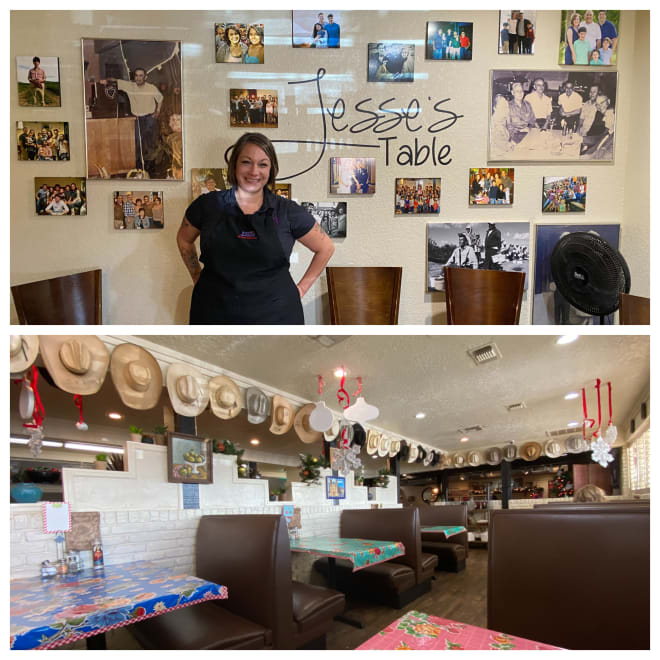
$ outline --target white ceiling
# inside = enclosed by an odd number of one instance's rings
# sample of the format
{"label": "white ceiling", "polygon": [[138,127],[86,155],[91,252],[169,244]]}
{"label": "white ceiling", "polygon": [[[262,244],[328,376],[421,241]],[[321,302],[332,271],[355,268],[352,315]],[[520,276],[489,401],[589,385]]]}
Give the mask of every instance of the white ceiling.
{"label": "white ceiling", "polygon": [[[597,413],[595,380],[612,381],[615,422],[624,436],[627,416],[649,387],[649,336],[582,336],[572,344],[556,345],[557,335],[447,336],[356,335],[333,338],[341,341],[327,348],[310,336],[239,336],[145,335],[141,338],[303,399],[317,401],[318,374],[327,383],[322,397],[335,412],[341,412],[336,395],[339,384],[332,371],[341,364],[350,372],[345,386],[353,403],[359,375],[363,381],[363,397],[381,410],[373,425],[412,440],[450,452],[533,440],[544,441],[546,432],[562,429],[571,421],[582,421],[581,400],[565,401],[564,394],[587,387],[590,418]],[[162,406],[143,412],[123,408],[109,376],[99,394],[84,398],[85,414],[91,434],[105,436],[111,441],[125,436],[128,424],[137,424],[147,430],[162,422]],[[302,444],[293,431],[281,437],[269,433],[269,421],[257,426],[247,423],[245,412],[233,421],[222,421],[207,411],[198,418],[198,433],[240,442],[246,448],[251,437],[260,437],[262,452],[294,456],[301,452],[320,453],[320,447]],[[42,382],[40,390],[46,409],[45,433],[56,438],[69,434],[83,440],[73,426],[78,416],[71,397]],[[468,355],[467,350],[494,341],[503,357],[498,361],[477,366]],[[21,429],[16,411],[18,387],[11,387],[11,431]],[[471,434],[469,443],[460,443],[459,429],[481,424],[485,430]],[[121,422],[111,422],[105,415],[113,408],[127,415]],[[510,413],[505,406],[523,401],[527,408]],[[602,389],[603,416],[607,411],[607,388]],[[416,412],[425,412],[426,418],[417,420]],[[161,403],[167,402],[165,389]]]}

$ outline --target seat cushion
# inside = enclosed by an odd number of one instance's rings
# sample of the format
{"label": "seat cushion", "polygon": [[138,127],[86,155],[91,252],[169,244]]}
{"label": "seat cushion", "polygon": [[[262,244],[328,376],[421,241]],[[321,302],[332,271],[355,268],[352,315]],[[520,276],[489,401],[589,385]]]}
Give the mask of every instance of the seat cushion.
{"label": "seat cushion", "polygon": [[[337,588],[345,592],[353,588],[383,590],[393,593],[397,593],[413,587],[416,583],[414,570],[409,566],[392,561],[388,561],[353,572],[353,563],[338,558],[336,562]],[[314,562],[314,568],[327,577],[328,573],[328,561],[326,557]]]}
{"label": "seat cushion", "polygon": [[466,554],[465,547],[459,544],[444,542],[422,542],[422,549],[423,553],[432,553],[437,557],[438,563],[437,567],[441,570],[453,570],[462,569],[465,564]]}
{"label": "seat cushion", "polygon": [[234,614],[214,602],[204,602],[196,605],[179,609],[130,625],[130,631],[145,649],[156,650],[204,650],[227,649],[264,649],[271,632],[261,626]]}
{"label": "seat cushion", "polygon": [[438,564],[438,557],[436,554],[423,552],[421,553],[422,573],[422,580],[430,577]]}
{"label": "seat cushion", "polygon": [[337,591],[314,585],[293,581],[292,586],[293,608],[293,616],[296,623],[298,632],[306,632],[316,628],[322,628],[326,622],[330,626],[334,617],[344,611],[345,605],[345,595]]}

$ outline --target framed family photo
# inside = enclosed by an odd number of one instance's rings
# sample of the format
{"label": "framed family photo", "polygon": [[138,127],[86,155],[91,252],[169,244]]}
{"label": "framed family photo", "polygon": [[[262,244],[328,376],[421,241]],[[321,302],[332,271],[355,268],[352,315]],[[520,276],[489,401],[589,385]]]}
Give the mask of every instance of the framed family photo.
{"label": "framed family photo", "polygon": [[331,157],[330,162],[330,194],[375,194],[376,158],[353,158]]}
{"label": "framed family photo", "polygon": [[213,483],[213,462],[212,443],[211,439],[182,433],[168,432],[167,437],[168,459],[168,483],[194,483],[209,484]]}
{"label": "framed family photo", "polygon": [[273,192],[278,196],[291,200],[292,198],[292,184],[288,183],[275,183]]}
{"label": "framed family photo", "polygon": [[256,89],[230,89],[230,127],[237,127],[278,128],[278,94],[276,90]]}
{"label": "framed family photo", "polygon": [[342,21],[341,12],[334,10],[293,10],[292,15],[292,35],[294,48],[310,48],[321,49],[341,47],[341,29]]}
{"label": "framed family photo", "polygon": [[440,208],[441,178],[400,178],[395,180],[395,215],[416,214],[439,214]]}
{"label": "framed family photo", "polygon": [[264,41],[264,24],[215,23],[215,45],[216,63],[230,63],[263,64],[265,52]]}
{"label": "framed family photo", "polygon": [[164,225],[164,216],[163,195],[162,191],[155,192],[147,191],[128,191],[124,190],[113,193],[113,206],[114,228],[118,230],[141,229],[162,229]]}
{"label": "framed family photo", "polygon": [[332,238],[345,238],[347,234],[347,202],[301,202],[301,206],[309,212],[321,226],[325,233]]}
{"label": "framed family photo", "polygon": [[587,177],[581,176],[574,176],[570,177],[544,177],[543,184],[542,213],[558,213],[573,212],[584,213],[586,209],[587,195]]}
{"label": "framed family photo", "polygon": [[86,179],[81,177],[34,177],[34,192],[37,215],[69,216],[74,215],[87,215],[86,191]]}
{"label": "framed family photo", "polygon": [[193,200],[203,194],[217,190],[224,190],[230,188],[227,173],[227,168],[191,168],[191,174],[192,196]]}
{"label": "framed family photo", "polygon": [[414,82],[415,45],[410,43],[386,42],[368,43],[368,82]]}
{"label": "framed family photo", "polygon": [[22,106],[45,107],[61,107],[59,57],[34,55],[32,56],[17,56],[16,61],[17,66],[18,104]]}
{"label": "framed family photo", "polygon": [[620,10],[591,10],[562,10],[561,15],[561,25],[558,64],[565,65],[614,66],[617,62],[617,49],[619,38],[619,30]]}
{"label": "framed family photo", "polygon": [[588,71],[556,70],[550,71],[528,70],[491,70],[491,107],[489,141],[489,160],[526,161],[613,161],[614,154],[617,96],[617,72],[592,69]]}
{"label": "framed family photo", "polygon": [[456,21],[431,21],[427,23],[426,59],[433,60],[471,60],[473,44],[473,23]]}
{"label": "framed family photo", "polygon": [[136,178],[183,180],[183,147],[181,42],[111,39],[82,39],[87,170],[89,178]]}
{"label": "framed family photo", "polygon": [[16,121],[16,143],[18,160],[26,161],[70,161],[69,126],[68,122],[48,121]]}
{"label": "framed family photo", "polygon": [[469,175],[469,205],[512,205],[514,200],[514,187],[515,175],[514,168],[471,168]]}
{"label": "framed family photo", "polygon": [[536,10],[500,10],[499,16],[498,54],[533,55],[534,51],[536,35]]}

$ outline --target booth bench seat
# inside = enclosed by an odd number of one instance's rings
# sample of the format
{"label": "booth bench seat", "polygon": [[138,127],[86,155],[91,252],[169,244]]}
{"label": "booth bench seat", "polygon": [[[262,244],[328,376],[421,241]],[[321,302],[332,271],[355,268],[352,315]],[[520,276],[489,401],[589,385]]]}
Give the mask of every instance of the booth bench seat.
{"label": "booth bench seat", "polygon": [[[452,536],[445,540],[439,533],[422,532],[422,552],[436,555],[438,560],[437,569],[443,571],[458,572],[464,570],[468,553],[467,531]],[[467,506],[464,504],[454,505],[434,506],[430,505],[419,508],[420,524],[429,526],[450,525],[468,527],[468,519]]]}

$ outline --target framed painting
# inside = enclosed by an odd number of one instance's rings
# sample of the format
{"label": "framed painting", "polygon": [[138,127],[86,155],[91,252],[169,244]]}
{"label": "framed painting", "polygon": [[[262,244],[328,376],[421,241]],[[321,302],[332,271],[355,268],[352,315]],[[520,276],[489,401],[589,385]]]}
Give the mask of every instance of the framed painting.
{"label": "framed painting", "polygon": [[211,439],[175,432],[167,432],[168,456],[168,483],[195,483],[208,484],[213,483],[213,462],[212,443]]}
{"label": "framed painting", "polygon": [[346,495],[346,478],[337,476],[326,476],[326,499],[345,499]]}

